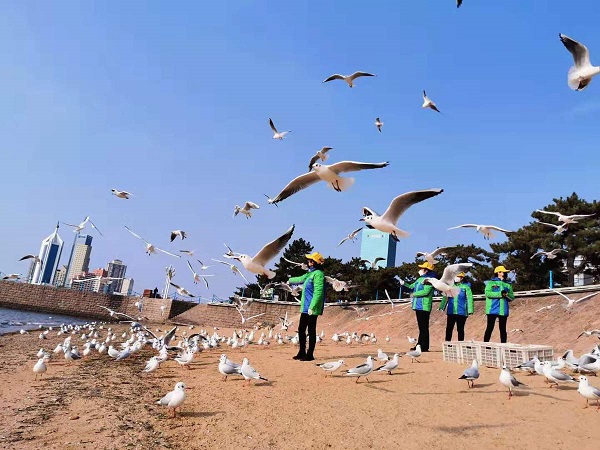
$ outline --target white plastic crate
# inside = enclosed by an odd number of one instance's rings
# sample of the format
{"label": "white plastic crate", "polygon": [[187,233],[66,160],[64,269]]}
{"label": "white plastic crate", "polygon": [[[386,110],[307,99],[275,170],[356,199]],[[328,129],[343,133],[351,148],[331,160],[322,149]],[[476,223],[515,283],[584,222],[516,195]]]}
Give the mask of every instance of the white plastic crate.
{"label": "white plastic crate", "polygon": [[516,344],[504,344],[502,351],[503,359],[508,368],[512,368],[530,360],[536,355],[537,355],[540,361],[553,360],[554,354],[552,346],[534,345],[523,345],[523,346]]}
{"label": "white plastic crate", "polygon": [[461,342],[460,344],[461,362],[464,364],[471,364],[475,358],[480,364],[482,360],[480,350],[480,346],[478,343],[468,342]]}
{"label": "white plastic crate", "polygon": [[458,363],[462,363],[461,359],[460,350],[460,342],[443,342],[443,360],[446,362]]}
{"label": "white plastic crate", "polygon": [[478,362],[482,365],[490,367],[502,367],[502,349],[501,344],[486,342],[478,343],[480,354],[481,360]]}

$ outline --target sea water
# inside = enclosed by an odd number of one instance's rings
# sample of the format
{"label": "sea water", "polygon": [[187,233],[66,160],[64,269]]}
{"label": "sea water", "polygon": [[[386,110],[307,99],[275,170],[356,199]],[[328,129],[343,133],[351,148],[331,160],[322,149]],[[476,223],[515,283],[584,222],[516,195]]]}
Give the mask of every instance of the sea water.
{"label": "sea water", "polygon": [[81,324],[86,323],[86,320],[74,317],[61,315],[18,310],[16,309],[0,308],[0,335],[18,331],[22,329],[29,330],[39,329],[40,325],[45,328],[51,326],[56,327],[62,324]]}

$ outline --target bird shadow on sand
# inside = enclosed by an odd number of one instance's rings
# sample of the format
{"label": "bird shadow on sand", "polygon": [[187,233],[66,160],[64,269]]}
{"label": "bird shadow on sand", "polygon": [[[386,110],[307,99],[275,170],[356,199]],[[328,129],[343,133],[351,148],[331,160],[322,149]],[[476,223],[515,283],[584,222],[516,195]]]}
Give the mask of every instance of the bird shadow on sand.
{"label": "bird shadow on sand", "polygon": [[362,385],[371,389],[375,389],[381,391],[389,393],[396,393],[396,391],[384,388],[384,387],[377,386],[377,384],[382,383],[384,383],[392,380],[380,380],[376,381],[371,381],[370,383],[364,382],[366,383],[357,383]]}
{"label": "bird shadow on sand", "polygon": [[252,383],[253,386],[258,387],[263,387],[272,386],[276,384],[276,382],[274,381],[260,381],[262,382]]}
{"label": "bird shadow on sand", "polygon": [[179,415],[182,417],[188,417],[199,418],[210,417],[218,415],[223,415],[226,413],[223,411],[188,411],[186,412],[181,412]]}
{"label": "bird shadow on sand", "polygon": [[470,431],[485,430],[495,428],[508,428],[516,425],[515,423],[497,424],[492,424],[487,423],[483,424],[463,425],[454,427],[448,426],[444,426],[432,427],[431,430],[438,431],[450,434],[463,435],[461,434],[472,432]]}

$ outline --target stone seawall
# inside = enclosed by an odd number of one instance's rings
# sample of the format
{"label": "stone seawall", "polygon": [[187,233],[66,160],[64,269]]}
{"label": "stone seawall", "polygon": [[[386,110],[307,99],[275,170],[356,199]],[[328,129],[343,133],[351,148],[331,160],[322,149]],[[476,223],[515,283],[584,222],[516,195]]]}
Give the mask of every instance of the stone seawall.
{"label": "stone seawall", "polygon": [[108,320],[111,315],[105,310],[97,306],[100,305],[134,317],[141,316],[147,317],[151,322],[161,322],[180,314],[197,305],[196,304],[168,299],[156,299],[144,298],[142,313],[134,304],[141,299],[137,297],[132,297],[80,291],[43,285],[36,285],[6,281],[0,281],[0,306],[9,308],[74,316],[93,319]]}

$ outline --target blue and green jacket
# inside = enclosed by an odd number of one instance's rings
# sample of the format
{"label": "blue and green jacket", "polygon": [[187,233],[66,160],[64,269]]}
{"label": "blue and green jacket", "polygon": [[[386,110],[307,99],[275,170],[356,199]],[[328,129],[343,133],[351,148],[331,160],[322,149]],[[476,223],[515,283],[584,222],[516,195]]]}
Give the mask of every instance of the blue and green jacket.
{"label": "blue and green jacket", "polygon": [[[485,294],[486,300],[486,314],[490,314],[509,317],[509,302],[514,299],[514,295],[512,285],[510,282],[504,281],[497,277],[496,277],[486,282]],[[502,297],[502,291],[506,291],[506,297]]]}
{"label": "blue and green jacket", "polygon": [[430,271],[423,276],[420,276],[416,281],[411,284],[405,285],[404,286],[412,290],[412,309],[426,311],[430,312],[432,308],[432,301],[434,290],[433,286],[429,284],[424,284],[423,281],[427,278],[437,278],[435,273]]}
{"label": "blue and green jacket", "polygon": [[453,285],[460,288],[460,292],[456,298],[452,297],[443,296],[442,301],[438,310],[443,310],[447,308],[447,315],[456,315],[467,316],[473,314],[474,308],[473,296],[470,283],[459,283]]}
{"label": "blue and green jacket", "polygon": [[311,268],[307,273],[301,276],[293,277],[288,280],[288,284],[303,284],[303,288],[301,298],[301,313],[307,313],[310,308],[313,312],[313,315],[322,315],[325,301],[325,283],[324,274],[322,270]]}

